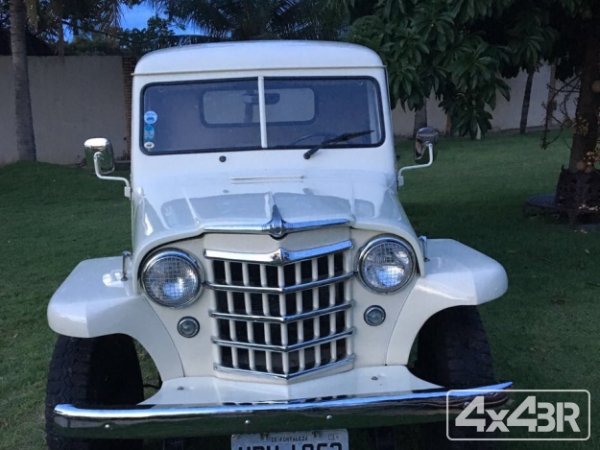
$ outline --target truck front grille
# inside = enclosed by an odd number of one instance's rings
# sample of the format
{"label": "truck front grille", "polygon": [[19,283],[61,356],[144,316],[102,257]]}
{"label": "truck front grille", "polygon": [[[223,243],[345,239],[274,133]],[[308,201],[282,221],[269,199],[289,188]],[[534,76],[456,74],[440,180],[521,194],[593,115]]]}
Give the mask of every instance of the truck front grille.
{"label": "truck front grille", "polygon": [[350,322],[351,303],[347,283],[352,274],[345,271],[345,261],[351,242],[347,242],[301,252],[289,252],[282,250],[272,255],[255,255],[240,254],[228,256],[222,252],[213,252],[221,258],[212,257],[209,251],[206,256],[212,260],[214,279],[209,285],[215,292],[213,308],[210,313],[216,324],[213,342],[216,347],[215,368],[222,371],[239,371],[288,379],[352,362],[351,336],[354,331]]}

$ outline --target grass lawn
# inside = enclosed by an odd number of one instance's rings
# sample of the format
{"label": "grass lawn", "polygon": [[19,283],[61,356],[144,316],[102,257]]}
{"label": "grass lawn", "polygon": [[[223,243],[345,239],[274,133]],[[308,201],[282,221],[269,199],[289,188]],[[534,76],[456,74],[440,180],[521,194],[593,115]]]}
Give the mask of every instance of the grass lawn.
{"label": "grass lawn", "polygon": [[[539,134],[523,136],[496,137],[477,142],[461,140],[443,140],[439,145],[439,158],[431,169],[407,172],[400,196],[417,232],[431,237],[454,238],[483,252],[503,263],[509,275],[510,287],[507,296],[480,308],[492,345],[498,379],[512,379],[518,388],[541,389],[589,389],[594,397],[600,392],[598,328],[600,321],[600,233],[581,233],[551,220],[523,217],[522,208],[526,196],[554,191],[560,166],[567,161],[567,149],[560,141],[545,151],[539,150]],[[3,252],[0,264],[0,450],[35,450],[44,448],[43,407],[46,373],[55,337],[47,326],[45,310],[50,296],[78,262],[84,259],[117,254],[130,247],[129,206],[119,183],[102,182],[83,170],[44,164],[20,164],[0,168],[0,236]],[[599,434],[595,433],[590,441],[581,443],[514,443],[501,448],[600,448]],[[211,439],[207,448],[227,448],[228,439]],[[352,439],[355,448],[364,447],[364,433],[355,433]],[[400,146],[404,163],[409,161],[409,144]],[[600,412],[596,405],[591,413],[596,418]]]}

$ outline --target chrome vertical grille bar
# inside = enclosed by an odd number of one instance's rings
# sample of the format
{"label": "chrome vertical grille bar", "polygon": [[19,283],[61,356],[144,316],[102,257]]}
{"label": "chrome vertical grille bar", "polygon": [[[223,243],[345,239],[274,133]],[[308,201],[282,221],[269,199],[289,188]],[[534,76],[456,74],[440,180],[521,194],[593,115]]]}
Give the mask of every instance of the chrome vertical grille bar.
{"label": "chrome vertical grille bar", "polygon": [[[315,287],[312,291],[313,305],[313,310],[319,310],[319,289]],[[320,318],[318,317],[313,320],[313,334],[315,339],[320,338]],[[318,281],[318,260],[314,258],[311,262],[312,266],[312,277],[313,281]],[[321,365],[321,346],[317,345],[314,349],[315,355],[315,366],[317,367]]]}
{"label": "chrome vertical grille bar", "polygon": [[[296,292],[296,309],[297,313],[302,313],[306,311],[304,311],[302,302],[303,300],[303,292]],[[301,264],[299,263],[294,264],[295,282],[297,285],[302,283]],[[304,371],[306,367],[305,349],[301,349],[299,352],[299,371]],[[300,320],[298,324],[297,334],[299,343],[304,342],[304,320]]]}
{"label": "chrome vertical grille bar", "polygon": [[[229,313],[235,312],[234,301],[233,296],[233,292],[227,292],[227,306]],[[229,262],[225,262],[225,280],[228,285],[232,282],[231,264]],[[229,324],[229,333],[232,340],[237,340],[237,332],[234,321],[230,319]],[[232,357],[232,364],[234,368],[238,368],[239,365],[238,360],[238,350],[233,348],[231,349]]]}
{"label": "chrome vertical grille bar", "polygon": [[[250,293],[244,291],[244,303],[245,311],[247,315],[251,315],[252,311],[251,298]],[[242,276],[243,284],[246,286],[250,284],[249,273],[249,268],[247,263],[242,263]],[[246,331],[249,344],[250,343],[255,343],[254,338],[254,331],[252,322],[248,321],[246,324]],[[249,348],[248,353],[248,363],[251,370],[256,370],[255,354],[255,350]]]}
{"label": "chrome vertical grille bar", "polygon": [[[281,340],[281,344],[286,347],[289,343],[288,330],[288,326],[285,324],[281,324],[280,326]],[[283,318],[287,315],[286,294],[279,294],[279,306],[280,314]],[[284,267],[280,265],[277,269],[277,274],[278,284],[280,288],[285,287],[285,280]],[[283,371],[283,375],[288,375],[290,368],[289,357],[289,353],[284,353],[280,356],[282,357]]]}
{"label": "chrome vertical grille bar", "polygon": [[[335,276],[334,256],[330,254],[327,258],[328,268],[329,277],[331,278]],[[335,306],[336,301],[336,297],[335,293],[336,285],[329,285],[329,306]],[[330,314],[329,317],[330,335],[334,335],[336,332],[336,314]],[[337,359],[337,341],[332,341],[330,344],[330,351],[331,359],[334,363]]]}
{"label": "chrome vertical grille bar", "polygon": [[[222,360],[221,349],[217,346],[213,346],[213,359],[216,365],[222,365]],[[212,336],[220,336],[219,329],[219,325],[217,320],[211,321]],[[211,303],[213,310],[218,310],[218,306],[217,297],[213,295]]]}
{"label": "chrome vertical grille bar", "polygon": [[[273,373],[272,351],[265,351],[265,361],[266,369],[268,373]],[[260,283],[261,287],[266,287],[268,284],[267,280],[266,267],[264,264],[259,266],[260,279]],[[270,316],[270,308],[268,294],[262,294],[262,302],[263,314],[266,316]],[[265,344],[272,344],[271,333],[271,325],[267,323],[264,324]]]}
{"label": "chrome vertical grille bar", "polygon": [[[345,282],[341,287],[342,291],[342,295],[345,302],[351,301],[350,294],[350,289]],[[344,315],[344,319],[345,329],[351,326],[351,321],[352,317],[350,311],[347,311],[343,313]],[[346,342],[346,355],[353,355],[353,340],[349,338]],[[350,263],[348,261],[344,261],[345,266],[349,266]]]}

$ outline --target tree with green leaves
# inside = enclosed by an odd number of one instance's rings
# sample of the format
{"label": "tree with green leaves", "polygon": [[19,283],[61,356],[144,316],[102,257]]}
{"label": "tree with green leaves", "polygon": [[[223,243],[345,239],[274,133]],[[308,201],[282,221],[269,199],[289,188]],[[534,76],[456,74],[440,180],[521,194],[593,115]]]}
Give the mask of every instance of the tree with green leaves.
{"label": "tree with green leaves", "polygon": [[[598,148],[600,103],[600,0],[375,0],[341,0],[348,13],[356,18],[348,36],[350,40],[364,44],[378,51],[388,66],[391,94],[403,106],[417,111],[429,95],[434,94],[452,121],[452,132],[473,137],[480,131],[484,133],[492,127],[490,121],[498,93],[508,99],[509,89],[499,76],[513,76],[524,69],[529,75],[522,107],[522,127],[526,126],[530,90],[535,69],[545,61],[556,65],[556,77],[562,81],[579,78],[579,92],[568,171],[572,173],[596,173],[594,166],[600,159]],[[558,192],[572,192],[561,188],[562,176]]]}
{"label": "tree with green leaves", "polygon": [[65,29],[75,38],[82,36],[92,37],[95,32],[115,41],[120,30],[120,21],[124,7],[140,4],[142,0],[25,0],[28,8],[29,22],[34,30],[48,42],[55,44],[58,56],[64,55],[66,46]]}
{"label": "tree with green leaves", "polygon": [[339,13],[339,8],[325,0],[252,0],[248,1],[236,0],[150,0],[151,3],[165,11],[168,16],[187,24],[192,24],[202,29],[208,36],[218,40],[294,39],[321,39],[328,40],[337,39],[341,29],[345,23],[345,16]]}
{"label": "tree with green leaves", "polygon": [[[211,42],[211,38],[206,36],[185,34],[182,32],[186,29],[181,25],[158,15],[154,15],[148,19],[146,28],[122,29],[118,30],[116,37],[97,32],[91,35],[81,35],[74,38],[66,47],[67,54],[76,55],[121,55],[138,58],[149,52],[161,49],[184,45]],[[179,33],[174,32],[179,28]]]}
{"label": "tree with green leaves", "polygon": [[599,137],[598,120],[600,113],[600,3],[596,0],[516,0],[504,9],[495,24],[490,21],[483,23],[482,30],[495,45],[507,45],[509,59],[501,65],[504,75],[521,68],[529,72],[544,60],[556,65],[556,77],[564,82],[578,77],[579,85],[576,114],[573,126],[574,131],[568,170],[574,173],[593,170],[593,163],[598,157],[597,149]]}
{"label": "tree with green leaves", "polygon": [[17,152],[19,160],[36,160],[36,149],[29,81],[26,33],[31,29],[38,35],[52,42],[55,36],[58,43],[58,54],[64,54],[64,29],[69,26],[75,34],[82,30],[91,31],[111,27],[118,30],[118,18],[120,14],[120,4],[137,4],[141,0],[9,0],[7,12],[3,1],[0,5],[0,15],[3,24],[9,21],[15,92],[15,112]]}
{"label": "tree with green leaves", "polygon": [[[491,116],[489,109],[494,109],[498,93],[506,98],[509,98],[509,88],[501,78],[499,72],[502,62],[509,57],[505,49],[488,42],[478,28],[479,23],[498,15],[500,9],[512,0],[487,1],[481,0],[448,1],[444,0],[377,0],[367,14],[353,23],[348,39],[368,46],[379,52],[388,67],[391,96],[394,101],[398,100],[403,108],[418,110],[424,105],[425,100],[433,93],[452,120],[452,131],[461,135],[470,134],[473,138],[480,132],[485,134],[491,127]],[[350,15],[357,6],[365,10],[366,0],[344,0]]]}
{"label": "tree with green leaves", "polygon": [[556,42],[553,51],[553,59],[556,63],[556,74],[558,79],[565,80],[575,76],[580,76],[579,90],[574,127],[574,133],[569,164],[569,171],[574,172],[589,171],[593,167],[592,160],[597,159],[598,155],[600,102],[600,3],[596,0],[547,0],[551,17],[551,24],[558,32],[560,37]]}
{"label": "tree with green leaves", "polygon": [[527,77],[521,110],[520,133],[524,135],[526,131],[533,78],[542,63],[551,60],[553,47],[558,37],[558,33],[550,24],[550,15],[548,11],[538,6],[539,2],[532,0],[521,0],[506,7],[499,16],[488,19],[478,25],[486,40],[490,44],[506,49],[506,58],[501,61],[500,71],[504,78],[516,77],[523,71],[527,73]]}

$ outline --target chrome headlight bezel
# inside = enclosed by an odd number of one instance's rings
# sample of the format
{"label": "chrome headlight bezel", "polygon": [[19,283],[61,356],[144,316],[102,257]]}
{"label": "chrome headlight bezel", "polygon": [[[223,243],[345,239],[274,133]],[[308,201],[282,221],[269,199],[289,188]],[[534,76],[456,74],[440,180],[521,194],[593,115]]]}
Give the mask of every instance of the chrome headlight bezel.
{"label": "chrome headlight bezel", "polygon": [[[360,250],[356,268],[359,281],[364,287],[373,292],[380,294],[392,294],[398,292],[409,284],[413,279],[417,271],[417,259],[413,248],[406,240],[393,236],[386,235],[384,236],[376,237],[370,241]],[[370,251],[375,247],[386,242],[392,242],[401,246],[407,251],[412,262],[410,271],[403,281],[399,284],[390,289],[384,289],[371,285],[365,278],[363,274],[363,266]]]}
{"label": "chrome headlight bezel", "polygon": [[[201,296],[204,286],[204,274],[201,266],[195,258],[183,251],[176,249],[161,249],[144,259],[140,267],[138,277],[141,290],[144,296],[155,303],[167,308],[174,309],[178,309],[187,307],[194,303]],[[180,303],[175,304],[161,300],[152,295],[146,284],[145,277],[146,272],[159,262],[168,257],[173,258],[178,258],[186,262],[193,270],[197,279],[197,285],[191,297]]]}

